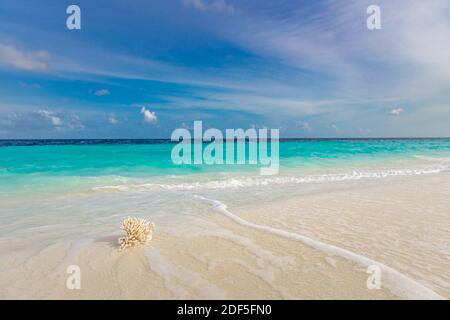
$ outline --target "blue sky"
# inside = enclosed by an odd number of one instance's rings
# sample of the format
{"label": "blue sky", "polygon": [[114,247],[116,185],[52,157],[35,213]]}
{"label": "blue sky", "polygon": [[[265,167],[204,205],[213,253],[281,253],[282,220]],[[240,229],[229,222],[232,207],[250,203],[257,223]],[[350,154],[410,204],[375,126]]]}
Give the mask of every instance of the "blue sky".
{"label": "blue sky", "polygon": [[[413,2],[405,0],[353,1],[300,1],[214,0],[130,1],[42,0],[35,2],[20,0],[2,0],[0,4],[0,138],[150,138],[169,137],[173,130],[180,127],[192,127],[194,120],[203,120],[204,127],[227,128],[280,128],[280,137],[363,137],[450,136],[450,1],[436,0]],[[374,2],[381,7],[382,30],[368,30],[366,26],[366,8]],[[81,9],[82,30],[66,29],[66,7],[76,3]]]}

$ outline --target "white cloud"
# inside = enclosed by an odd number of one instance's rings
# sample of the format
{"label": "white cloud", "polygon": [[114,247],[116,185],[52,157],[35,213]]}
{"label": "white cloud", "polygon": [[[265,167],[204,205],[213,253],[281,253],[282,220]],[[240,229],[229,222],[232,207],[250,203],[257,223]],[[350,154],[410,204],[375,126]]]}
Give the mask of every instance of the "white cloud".
{"label": "white cloud", "polygon": [[182,0],[185,5],[188,5],[202,11],[212,11],[228,13],[234,13],[235,10],[233,5],[227,3],[226,0]]}
{"label": "white cloud", "polygon": [[61,118],[55,115],[54,114],[52,111],[44,110],[39,110],[37,113],[43,117],[49,119],[54,126],[61,126],[62,124]]}
{"label": "white cloud", "polygon": [[340,129],[336,124],[332,124],[331,126],[337,133],[338,131],[339,133]]}
{"label": "white cloud", "polygon": [[68,128],[72,130],[81,130],[85,129],[85,125],[81,122],[81,120],[79,116],[75,114],[71,114],[69,117],[68,122]]}
{"label": "white cloud", "polygon": [[[61,109],[55,110],[47,108],[39,108],[38,106],[24,105],[5,105],[0,103],[0,131],[4,128],[5,133],[13,137],[54,137],[56,138],[64,136],[58,136],[60,134],[68,134],[83,131],[86,127],[78,114],[68,109]],[[74,137],[69,135],[64,137]],[[57,133],[57,135],[50,136]]]}
{"label": "white cloud", "polygon": [[393,109],[388,113],[393,116],[398,116],[405,111],[404,110],[403,108],[395,108]]}
{"label": "white cloud", "polygon": [[304,130],[308,131],[312,131],[312,129],[309,123],[307,122],[302,122],[301,124]]}
{"label": "white cloud", "polygon": [[118,124],[118,122],[119,122],[115,116],[116,115],[111,115],[113,114],[109,115],[108,120],[109,123],[113,125]]}
{"label": "white cloud", "polygon": [[142,113],[144,117],[144,121],[148,123],[154,123],[158,120],[157,119],[156,113],[151,111],[147,109],[143,106],[141,109],[141,115]]}
{"label": "white cloud", "polygon": [[110,91],[106,89],[99,89],[101,90],[97,90],[95,93],[96,96],[102,96],[109,95],[110,93]]}
{"label": "white cloud", "polygon": [[0,43],[0,64],[3,64],[19,69],[31,71],[45,71],[48,67],[46,60],[50,59],[49,53],[45,51],[31,52],[25,52],[18,49],[12,45],[4,44]]}

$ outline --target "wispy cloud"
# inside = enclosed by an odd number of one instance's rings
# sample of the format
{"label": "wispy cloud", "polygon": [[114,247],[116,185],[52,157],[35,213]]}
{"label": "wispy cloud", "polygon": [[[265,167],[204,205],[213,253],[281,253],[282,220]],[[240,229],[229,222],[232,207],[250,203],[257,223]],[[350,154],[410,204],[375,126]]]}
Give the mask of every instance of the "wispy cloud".
{"label": "wispy cloud", "polygon": [[389,115],[395,116],[399,116],[401,114],[405,111],[404,109],[400,107],[401,108],[395,108],[389,111]]}
{"label": "wispy cloud", "polygon": [[95,93],[96,96],[101,96],[110,95],[110,91],[106,89],[99,89],[101,90],[97,90]]}
{"label": "wispy cloud", "polygon": [[354,96],[379,98],[390,95],[404,98],[412,95],[431,94],[450,88],[450,60],[446,57],[450,49],[450,2],[443,0],[434,0],[412,6],[408,0],[391,1],[381,0],[376,3],[381,6],[382,18],[382,29],[378,31],[368,31],[365,24],[366,7],[373,2],[366,0],[354,2],[339,0],[333,2],[327,1],[316,11],[313,4],[299,6],[295,1],[285,2],[275,14],[273,6],[266,10],[259,8],[256,14],[249,14],[239,21],[239,33],[234,26],[228,26],[222,33],[231,41],[267,59],[274,59],[301,71],[316,72],[325,76],[333,81],[336,92],[347,93]]}
{"label": "wispy cloud", "polygon": [[38,110],[37,113],[43,117],[50,120],[53,125],[56,126],[61,126],[62,124],[61,118],[55,115],[54,112],[47,110]]}
{"label": "wispy cloud", "polygon": [[301,127],[305,130],[309,132],[313,130],[312,129],[309,123],[307,122],[302,122],[301,125]]}
{"label": "wispy cloud", "polygon": [[44,71],[48,69],[48,60],[50,59],[50,55],[47,51],[28,52],[20,50],[13,45],[9,44],[0,43],[0,63],[17,69],[32,71]]}
{"label": "wispy cloud", "polygon": [[337,133],[338,131],[339,133],[340,129],[336,124],[331,124],[331,128],[335,130]]}
{"label": "wispy cloud", "polygon": [[111,125],[115,125],[119,123],[119,122],[114,114],[110,114],[108,117],[108,121]]}
{"label": "wispy cloud", "polygon": [[30,83],[21,81],[20,83],[19,81],[19,85],[24,88],[36,89],[40,89],[43,87],[39,84],[35,83]]}
{"label": "wispy cloud", "polygon": [[227,13],[232,13],[236,12],[234,6],[226,2],[226,0],[182,0],[183,3],[188,6],[191,6],[199,10],[204,11],[213,11]]}
{"label": "wispy cloud", "polygon": [[86,128],[79,115],[72,113],[66,118],[68,118],[67,129],[72,130],[82,130]]}
{"label": "wispy cloud", "polygon": [[[58,112],[46,109],[41,109],[37,111],[38,115],[46,119],[50,120],[50,123],[58,130],[81,130],[85,128],[85,126],[78,115],[72,112],[64,111],[60,110]],[[21,116],[24,117],[24,115]]]}

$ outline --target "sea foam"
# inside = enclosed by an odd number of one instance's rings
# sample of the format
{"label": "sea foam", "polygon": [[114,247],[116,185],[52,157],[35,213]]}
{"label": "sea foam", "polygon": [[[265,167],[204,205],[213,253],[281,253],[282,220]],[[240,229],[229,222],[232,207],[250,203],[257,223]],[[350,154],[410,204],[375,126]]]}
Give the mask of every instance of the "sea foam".
{"label": "sea foam", "polygon": [[261,176],[245,176],[214,180],[204,181],[198,181],[170,184],[147,183],[141,184],[111,185],[92,188],[95,191],[144,191],[158,188],[168,190],[183,190],[224,189],[237,188],[260,187],[276,185],[301,184],[335,182],[354,181],[368,179],[380,179],[392,177],[415,176],[440,173],[448,170],[448,166],[442,165],[431,166],[419,168],[372,170],[355,170],[348,172],[298,176],[282,176],[269,178]]}

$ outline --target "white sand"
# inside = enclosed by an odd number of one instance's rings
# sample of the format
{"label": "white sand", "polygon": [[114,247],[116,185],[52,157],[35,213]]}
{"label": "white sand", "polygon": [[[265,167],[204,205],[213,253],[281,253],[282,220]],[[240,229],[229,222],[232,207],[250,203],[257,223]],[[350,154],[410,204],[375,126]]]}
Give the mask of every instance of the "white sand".
{"label": "white sand", "polygon": [[[393,182],[388,185],[311,194],[259,205],[228,206],[227,210],[232,216],[214,209],[208,201],[197,199],[200,215],[188,221],[192,232],[171,232],[179,227],[155,229],[154,239],[148,246],[120,253],[117,248],[118,226],[102,230],[102,234],[84,233],[81,228],[76,238],[67,230],[67,241],[48,241],[52,233],[64,233],[64,226],[48,230],[44,228],[26,234],[18,232],[0,239],[0,298],[29,298],[162,299],[166,298],[307,299],[381,299],[450,297],[450,174],[442,173]],[[381,289],[369,290],[366,285],[367,280],[366,265],[368,261],[382,264]],[[66,289],[67,266],[76,264],[81,268],[81,290]],[[362,257],[370,260],[358,261],[353,257]],[[299,239],[285,234],[298,235]]]}

